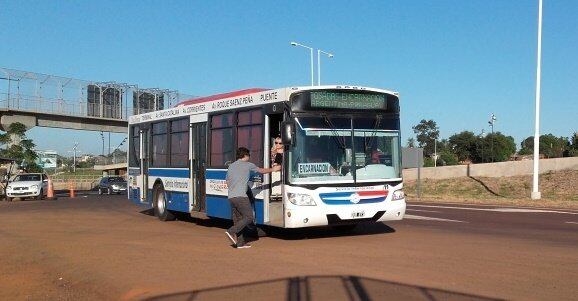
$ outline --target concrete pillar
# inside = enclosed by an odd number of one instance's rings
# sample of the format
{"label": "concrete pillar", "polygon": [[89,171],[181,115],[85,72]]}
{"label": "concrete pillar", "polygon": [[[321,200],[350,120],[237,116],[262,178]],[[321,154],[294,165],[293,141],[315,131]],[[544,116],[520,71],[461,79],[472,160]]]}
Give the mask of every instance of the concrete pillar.
{"label": "concrete pillar", "polygon": [[[9,115],[7,114],[0,117],[0,130],[7,132],[11,124],[16,123],[23,123],[27,131],[37,125],[37,118],[33,116],[19,115]],[[8,146],[16,145],[20,143],[20,137],[16,135],[11,135],[12,143]]]}

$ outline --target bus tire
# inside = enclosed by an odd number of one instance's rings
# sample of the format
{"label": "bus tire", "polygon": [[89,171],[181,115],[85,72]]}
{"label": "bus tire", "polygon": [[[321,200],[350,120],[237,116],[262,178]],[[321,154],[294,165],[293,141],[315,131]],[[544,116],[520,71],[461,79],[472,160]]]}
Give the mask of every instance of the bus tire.
{"label": "bus tire", "polygon": [[167,201],[165,192],[162,185],[156,185],[153,193],[154,197],[153,199],[154,203],[154,212],[157,217],[162,221],[172,221],[176,219],[175,215],[170,212],[167,207]]}

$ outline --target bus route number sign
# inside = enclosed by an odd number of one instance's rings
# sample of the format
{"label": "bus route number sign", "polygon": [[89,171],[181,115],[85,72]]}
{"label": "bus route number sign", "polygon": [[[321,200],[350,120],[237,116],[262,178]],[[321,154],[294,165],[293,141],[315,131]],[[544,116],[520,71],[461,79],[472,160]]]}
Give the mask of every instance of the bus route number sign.
{"label": "bus route number sign", "polygon": [[312,91],[310,94],[310,102],[311,108],[322,108],[345,109],[364,110],[387,109],[387,103],[385,95],[381,94],[353,93],[326,91]]}

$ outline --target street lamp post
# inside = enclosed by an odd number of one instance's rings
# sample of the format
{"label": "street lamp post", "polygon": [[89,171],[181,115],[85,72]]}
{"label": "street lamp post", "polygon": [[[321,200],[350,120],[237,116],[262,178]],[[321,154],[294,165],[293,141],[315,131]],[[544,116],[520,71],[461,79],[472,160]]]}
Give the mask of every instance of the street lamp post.
{"label": "street lamp post", "polygon": [[540,101],[541,79],[541,53],[542,31],[542,0],[539,0],[538,17],[538,31],[537,60],[536,83],[535,108],[535,128],[534,139],[533,174],[533,188],[531,194],[531,199],[538,200],[536,199],[541,199],[541,193],[539,190],[539,176],[538,178],[539,170],[539,136],[540,114]]}
{"label": "street lamp post", "polygon": [[290,44],[293,46],[298,46],[306,48],[310,50],[310,60],[311,78],[311,86],[314,86],[314,79],[313,54],[313,48],[296,42],[291,42]]}
{"label": "street lamp post", "polygon": [[[482,163],[486,163],[484,161],[484,142],[482,139],[481,143],[482,141],[482,151],[481,155],[482,159]],[[485,136],[485,131],[483,128],[480,135],[480,137],[483,139]]]}
{"label": "street lamp post", "polygon": [[317,85],[320,86],[321,84],[321,71],[320,54],[322,53],[326,55],[330,58],[332,58],[334,55],[330,53],[324,51],[320,49],[318,49],[317,52],[317,67],[318,77],[318,81]]}
{"label": "street lamp post", "polygon": [[78,147],[79,143],[75,142],[74,146],[72,151],[68,151],[68,152],[72,152],[73,154],[73,173],[77,172],[76,171],[76,154],[78,150]]}
{"label": "street lamp post", "polygon": [[434,163],[434,167],[437,167],[437,161],[438,157],[437,152],[437,139],[434,139],[434,153],[433,157]]}
{"label": "street lamp post", "polygon": [[492,133],[491,142],[491,162],[494,162],[493,143],[494,145],[494,124],[497,119],[495,115],[492,112],[490,120],[488,122],[491,128]]}
{"label": "street lamp post", "polygon": [[102,155],[104,158],[104,152],[105,146],[104,135],[102,131],[100,133],[102,141]]}

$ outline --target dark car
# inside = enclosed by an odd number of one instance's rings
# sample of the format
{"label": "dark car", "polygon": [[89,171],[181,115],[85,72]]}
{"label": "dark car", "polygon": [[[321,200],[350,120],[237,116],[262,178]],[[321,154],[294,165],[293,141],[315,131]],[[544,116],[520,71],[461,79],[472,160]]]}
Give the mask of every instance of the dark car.
{"label": "dark car", "polygon": [[116,176],[108,176],[102,178],[98,186],[98,193],[101,194],[105,193],[110,194],[115,193],[119,194],[123,192],[126,192],[127,188],[127,184],[126,180],[122,177]]}

